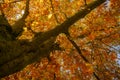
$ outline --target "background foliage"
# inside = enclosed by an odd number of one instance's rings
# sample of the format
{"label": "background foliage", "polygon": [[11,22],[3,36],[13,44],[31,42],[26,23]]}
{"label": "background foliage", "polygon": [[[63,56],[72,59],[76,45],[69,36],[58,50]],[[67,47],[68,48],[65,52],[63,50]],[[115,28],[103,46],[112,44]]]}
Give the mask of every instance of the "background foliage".
{"label": "background foliage", "polygon": [[[119,6],[120,0],[106,0],[106,2],[95,9],[86,16],[75,23],[69,28],[69,32],[70,38],[66,34],[62,33],[58,35],[55,41],[63,49],[59,50],[55,50],[51,52],[50,53],[49,59],[45,57],[29,65],[21,71],[5,77],[1,79],[4,80],[119,80],[120,78],[120,4]],[[79,11],[79,10],[84,9],[85,5],[85,4],[84,0],[31,0],[29,4],[29,14],[25,20],[25,25],[23,29],[24,29],[21,36],[17,37],[17,39],[22,40],[27,40],[31,42],[35,36],[34,32],[35,33],[43,32],[48,31],[54,28],[62,23]],[[2,4],[1,5],[8,20],[11,25],[21,18],[24,13],[24,11],[26,4],[26,0],[4,0],[4,3]],[[76,44],[79,48],[85,59],[79,54],[79,49],[78,51],[75,45]],[[92,2],[94,0],[86,0],[88,4]],[[71,42],[74,41],[73,43]]]}

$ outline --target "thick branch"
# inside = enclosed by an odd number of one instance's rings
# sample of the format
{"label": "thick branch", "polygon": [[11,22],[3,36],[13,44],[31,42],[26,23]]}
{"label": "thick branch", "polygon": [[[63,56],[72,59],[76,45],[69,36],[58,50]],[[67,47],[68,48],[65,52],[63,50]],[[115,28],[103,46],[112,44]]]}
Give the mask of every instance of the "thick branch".
{"label": "thick branch", "polygon": [[56,26],[57,27],[53,29],[44,33],[40,34],[42,36],[40,36],[35,39],[37,42],[37,43],[41,43],[46,40],[50,38],[51,37],[56,36],[61,33],[67,33],[68,30],[71,25],[72,25],[77,21],[82,18],[83,18],[94,9],[101,4],[107,0],[96,0],[86,6],[85,8],[81,10],[71,17],[69,18],[64,22],[60,25]]}
{"label": "thick branch", "polygon": [[[53,47],[54,45],[55,37],[53,37],[47,41],[43,42],[45,43],[39,44],[36,46],[32,43],[26,42],[27,41],[22,42],[24,41],[6,43],[8,44],[2,43],[5,45],[1,46],[0,45],[0,49],[2,48],[1,52],[4,51],[4,53],[1,53],[0,56],[0,78],[1,78],[16,72],[22,69],[29,64],[38,60],[41,58],[46,57],[49,55],[50,51],[51,51],[55,48]],[[13,47],[14,45],[14,49]]]}

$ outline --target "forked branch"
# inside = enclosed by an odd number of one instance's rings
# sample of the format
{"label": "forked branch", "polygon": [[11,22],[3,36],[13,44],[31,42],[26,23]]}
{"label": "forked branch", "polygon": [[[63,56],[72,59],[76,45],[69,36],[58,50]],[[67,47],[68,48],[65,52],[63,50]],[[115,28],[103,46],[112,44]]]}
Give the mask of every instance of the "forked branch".
{"label": "forked branch", "polygon": [[16,38],[18,36],[22,33],[23,29],[24,25],[25,27],[25,20],[27,17],[29,13],[29,4],[30,0],[27,0],[26,3],[26,7],[23,15],[22,18],[21,18],[12,26],[13,30],[13,33]]}

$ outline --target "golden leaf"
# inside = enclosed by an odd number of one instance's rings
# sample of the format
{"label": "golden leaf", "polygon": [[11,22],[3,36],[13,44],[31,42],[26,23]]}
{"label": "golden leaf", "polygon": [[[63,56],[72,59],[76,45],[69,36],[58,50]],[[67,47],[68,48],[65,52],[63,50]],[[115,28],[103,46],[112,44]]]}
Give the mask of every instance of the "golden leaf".
{"label": "golden leaf", "polygon": [[48,17],[49,20],[52,16],[52,14],[49,14]]}

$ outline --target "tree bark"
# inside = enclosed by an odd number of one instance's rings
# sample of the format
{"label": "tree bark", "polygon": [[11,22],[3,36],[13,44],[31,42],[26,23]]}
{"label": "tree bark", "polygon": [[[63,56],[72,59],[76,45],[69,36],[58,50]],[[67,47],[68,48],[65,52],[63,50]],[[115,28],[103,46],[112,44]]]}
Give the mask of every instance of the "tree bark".
{"label": "tree bark", "polygon": [[7,40],[0,41],[0,78],[4,77],[21,70],[22,69],[27,65],[40,59],[41,58],[46,57],[44,56],[49,56],[49,52],[55,49],[53,48],[54,44],[54,41],[57,35],[61,33],[67,33],[70,26],[74,24],[77,21],[82,18],[83,18],[94,9],[106,1],[107,0],[96,0],[91,3],[86,5],[85,8],[79,11],[74,15],[66,20],[66,21],[61,24],[57,26],[53,29],[49,31],[42,33],[36,35],[32,42],[16,40],[10,41],[5,41]]}

